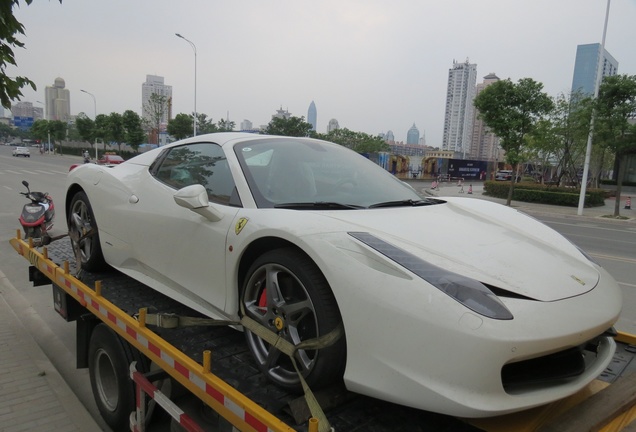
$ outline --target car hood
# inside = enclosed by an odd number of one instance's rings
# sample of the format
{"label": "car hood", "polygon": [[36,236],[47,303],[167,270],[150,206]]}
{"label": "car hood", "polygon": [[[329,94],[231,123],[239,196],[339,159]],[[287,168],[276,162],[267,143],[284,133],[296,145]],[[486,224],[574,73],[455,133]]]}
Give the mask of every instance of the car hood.
{"label": "car hood", "polygon": [[600,273],[592,262],[570,242],[555,231],[536,220],[511,208],[483,200],[460,198],[448,198],[445,204],[408,208],[373,209],[369,210],[330,212],[330,216],[350,226],[350,230],[367,232],[432,264],[515,294],[541,301],[554,301],[583,294],[596,286],[599,280]]}

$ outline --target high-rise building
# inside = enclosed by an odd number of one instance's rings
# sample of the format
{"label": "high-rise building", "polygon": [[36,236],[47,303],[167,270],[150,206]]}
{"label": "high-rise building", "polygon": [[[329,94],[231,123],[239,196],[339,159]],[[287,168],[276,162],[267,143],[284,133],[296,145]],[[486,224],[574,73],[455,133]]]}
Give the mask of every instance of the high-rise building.
{"label": "high-rise building", "polygon": [[453,66],[449,71],[448,83],[442,146],[442,150],[448,150],[458,152],[464,157],[469,153],[472,134],[473,106],[473,101],[475,93],[476,73],[476,64],[472,64],[467,60],[463,63],[453,62]]}
{"label": "high-rise building", "polygon": [[[472,140],[470,149],[469,158],[475,160],[497,160],[499,144],[499,139],[492,133],[479,116],[478,110],[473,109],[473,117]],[[475,90],[475,97],[489,85],[500,80],[493,72],[484,77],[484,81],[476,85]]]}
{"label": "high-rise building", "polygon": [[314,101],[312,101],[308,109],[308,113],[307,120],[312,126],[312,130],[316,132],[317,122],[317,112],[316,107]]}
{"label": "high-rise building", "polygon": [[24,102],[20,101],[12,105],[11,110],[13,125],[20,130],[29,130],[35,121],[43,118],[43,108],[39,107],[34,107],[31,102]]}
{"label": "high-rise building", "polygon": [[250,120],[244,119],[240,124],[240,130],[243,131],[249,131],[253,129],[253,124]]}
{"label": "high-rise building", "polygon": [[55,79],[53,86],[47,86],[45,89],[45,95],[46,117],[47,120],[59,120],[65,122],[70,121],[70,94],[69,90],[65,88],[65,80],[59,77]]}
{"label": "high-rise building", "polygon": [[285,110],[282,109],[282,105],[281,108],[276,111],[276,114],[272,115],[272,119],[276,118],[287,119],[291,118],[292,115],[291,114],[287,109]]}
{"label": "high-rise building", "polygon": [[328,123],[327,129],[327,133],[331,132],[331,131],[339,129],[339,124],[337,120],[335,119],[331,119]]}
{"label": "high-rise building", "polygon": [[395,142],[395,140],[394,133],[391,131],[393,130],[388,130],[384,136],[385,142],[390,143]]}
{"label": "high-rise building", "polygon": [[[574,94],[578,92],[590,96],[594,95],[596,83],[598,67],[598,61],[601,50],[601,44],[597,43],[578,45],[577,48],[572,85],[572,93]],[[617,74],[618,66],[617,60],[606,50],[604,50],[601,77],[613,76]]]}
{"label": "high-rise building", "polygon": [[419,145],[419,141],[420,135],[419,131],[414,123],[412,127],[408,130],[407,135],[407,139],[406,144],[413,145]]}
{"label": "high-rise building", "polygon": [[[142,85],[142,117],[147,121],[154,125],[157,119],[156,114],[161,113],[160,124],[160,130],[164,130],[168,122],[172,117],[171,113],[172,105],[172,86],[164,84],[164,77],[152,75],[146,75],[146,80]],[[154,106],[151,102],[151,94],[156,94],[163,97],[164,106]]]}

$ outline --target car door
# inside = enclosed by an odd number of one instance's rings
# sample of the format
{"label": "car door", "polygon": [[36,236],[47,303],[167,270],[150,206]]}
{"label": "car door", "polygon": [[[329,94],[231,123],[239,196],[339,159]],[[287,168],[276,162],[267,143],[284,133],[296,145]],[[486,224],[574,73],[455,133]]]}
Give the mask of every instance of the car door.
{"label": "car door", "polygon": [[[213,143],[196,143],[170,148],[167,154],[146,173],[147,178],[135,182],[134,192],[136,203],[130,207],[134,210],[130,216],[137,222],[130,225],[144,229],[128,229],[129,241],[134,241],[137,260],[144,272],[163,285],[207,309],[210,305],[220,311],[224,308],[226,299],[226,281],[225,268],[227,235],[240,206],[235,190],[235,184],[222,148]],[[211,221],[192,211],[177,205],[173,197],[178,188],[200,183],[206,188],[210,202],[224,215],[219,221]]]}

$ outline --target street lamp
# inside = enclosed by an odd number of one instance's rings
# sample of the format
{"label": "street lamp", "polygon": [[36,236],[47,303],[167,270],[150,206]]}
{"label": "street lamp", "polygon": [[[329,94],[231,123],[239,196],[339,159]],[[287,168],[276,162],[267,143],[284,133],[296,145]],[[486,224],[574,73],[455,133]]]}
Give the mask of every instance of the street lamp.
{"label": "street lamp", "polygon": [[196,47],[194,43],[178,33],[175,33],[176,36],[184,40],[190,44],[194,52],[194,109],[193,132],[193,136],[196,136],[197,126],[197,109],[196,104],[197,82],[197,54]]}
{"label": "street lamp", "polygon": [[[95,96],[91,93],[85,90],[81,89],[80,91],[85,93],[89,95],[93,98],[94,104],[94,117],[96,121],[96,100]],[[99,159],[98,158],[98,155],[97,142],[95,137],[95,144],[94,142],[95,148],[95,160]]]}
{"label": "street lamp", "polygon": [[[590,130],[588,135],[581,188],[577,212],[577,215],[582,215],[584,206],[591,155],[593,136],[594,120],[595,114],[593,110],[590,122]],[[604,26],[599,55],[597,61],[597,66],[595,87],[594,94],[594,101],[598,98],[600,85],[602,78],[603,66],[605,51],[605,43],[610,7],[610,0],[607,1],[607,2]]]}

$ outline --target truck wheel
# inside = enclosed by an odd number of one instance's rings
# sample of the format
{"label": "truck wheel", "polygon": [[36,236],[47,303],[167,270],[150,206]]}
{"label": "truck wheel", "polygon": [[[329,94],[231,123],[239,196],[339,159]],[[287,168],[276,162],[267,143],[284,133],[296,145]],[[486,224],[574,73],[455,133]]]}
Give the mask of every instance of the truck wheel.
{"label": "truck wheel", "polygon": [[129,415],[136,409],[134,382],[129,378],[129,364],[137,360],[137,369],[142,372],[147,372],[147,361],[141,353],[129,344],[103,323],[97,325],[92,333],[89,345],[89,373],[93,395],[101,415],[107,424],[115,431],[129,430]]}
{"label": "truck wheel", "polygon": [[98,228],[92,209],[91,205],[86,194],[82,190],[73,196],[68,213],[68,230],[80,238],[79,244],[73,244],[74,251],[78,247],[81,257],[81,265],[84,270],[90,271],[99,270],[103,268],[105,264],[100,244]]}
{"label": "truck wheel", "polygon": [[[342,319],[334,296],[324,276],[311,259],[292,248],[285,248],[268,252],[257,258],[248,271],[242,291],[241,299],[246,314],[250,317],[294,344],[329,333],[341,323]],[[315,388],[325,387],[341,379],[344,369],[346,357],[346,343],[344,336],[330,346],[317,350],[299,350],[295,356],[296,364],[310,387]],[[280,386],[292,391],[302,391],[299,378],[289,357],[273,347],[246,328],[245,332],[248,346],[260,370],[271,380]]]}

